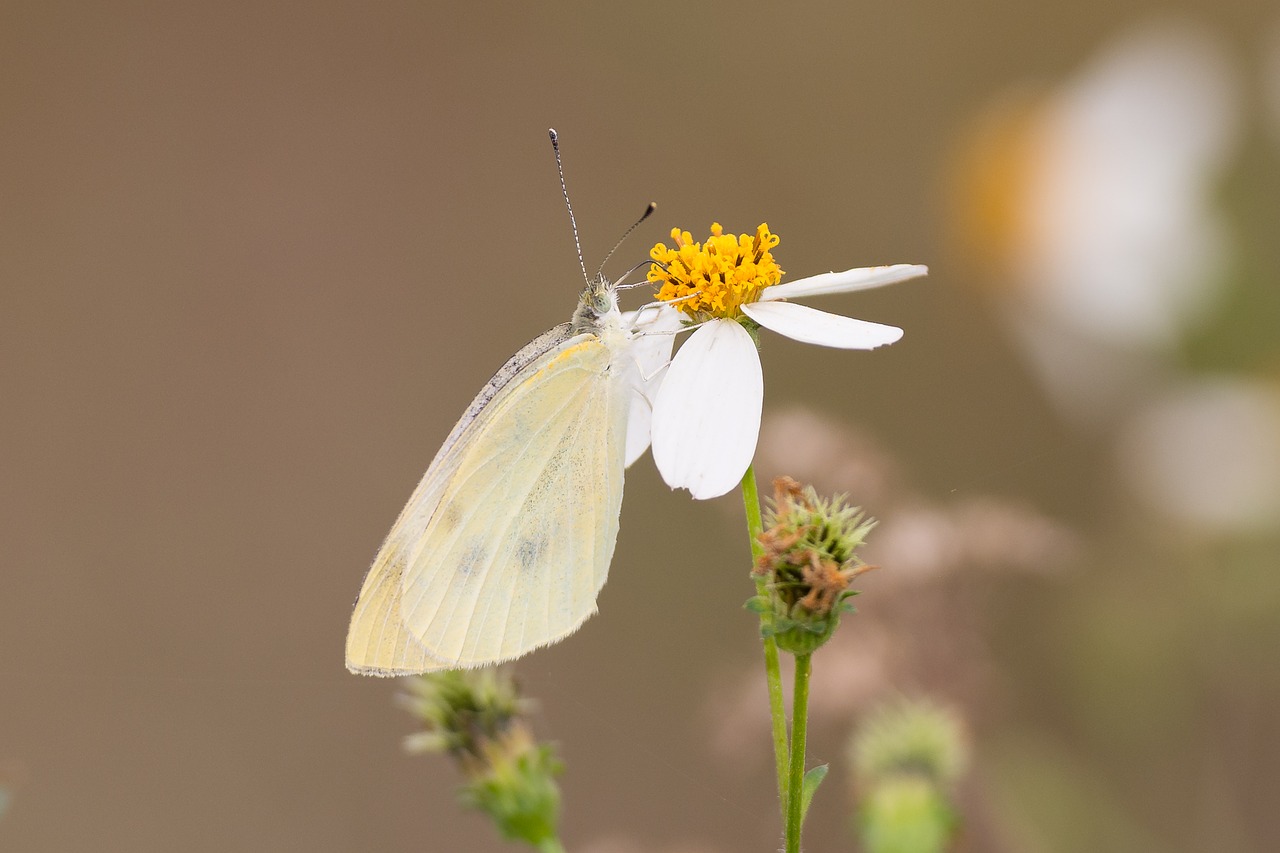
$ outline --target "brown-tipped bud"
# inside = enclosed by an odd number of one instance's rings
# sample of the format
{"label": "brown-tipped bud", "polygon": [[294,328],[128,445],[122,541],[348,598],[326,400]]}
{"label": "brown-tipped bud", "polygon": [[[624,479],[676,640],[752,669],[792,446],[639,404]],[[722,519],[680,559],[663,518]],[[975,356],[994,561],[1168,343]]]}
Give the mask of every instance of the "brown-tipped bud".
{"label": "brown-tipped bud", "polygon": [[749,601],[749,608],[773,615],[764,621],[764,630],[774,636],[780,649],[796,654],[809,654],[826,642],[837,627],[841,613],[853,609],[845,600],[857,593],[849,587],[854,578],[874,568],[858,559],[855,552],[875,523],[855,507],[846,507],[843,495],[825,500],[787,476],[774,479],[774,502],[767,518],[769,526],[758,537],[763,550],[756,562],[754,573],[765,578],[765,595]]}

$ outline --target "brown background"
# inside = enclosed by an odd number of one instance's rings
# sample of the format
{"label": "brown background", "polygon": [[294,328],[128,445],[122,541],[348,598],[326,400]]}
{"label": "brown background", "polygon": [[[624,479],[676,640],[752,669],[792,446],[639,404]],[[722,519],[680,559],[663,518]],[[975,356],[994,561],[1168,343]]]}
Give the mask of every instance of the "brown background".
{"label": "brown background", "polygon": [[[998,493],[1103,540],[1116,500],[1106,450],[1058,421],[943,238],[947,163],[977,111],[1012,86],[1066,77],[1109,37],[1169,4],[873,2],[851,4],[31,3],[0,3],[0,782],[13,798],[0,823],[0,849],[20,851],[175,850],[501,850],[491,827],[453,804],[454,773],[444,760],[404,758],[397,742],[411,727],[388,682],[349,676],[341,665],[346,620],[365,566],[433,452],[473,393],[514,348],[571,313],[579,278],[545,131],[559,129],[588,263],[598,259],[651,198],[660,212],[619,254],[618,269],[640,260],[673,224],[702,234],[714,218],[736,232],[766,220],[783,237],[778,259],[792,275],[887,262],[931,263],[930,279],[825,305],[908,329],[903,343],[874,355],[821,352],[775,338],[766,342],[767,410],[799,401],[877,437],[929,497]],[[1047,849],[1268,850],[1280,845],[1273,805],[1280,768],[1274,574],[1255,573],[1238,592],[1257,606],[1245,628],[1189,568],[1159,583],[1159,561],[1142,551],[1132,584],[1115,586],[1116,562],[1094,555],[1055,581],[1000,584],[980,617],[1005,687],[982,714],[976,761],[984,820]],[[776,839],[766,741],[746,742],[736,760],[715,751],[717,686],[756,661],[737,498],[699,505],[664,488],[647,457],[630,472],[621,540],[599,615],[571,640],[521,662],[519,673],[541,706],[538,730],[563,746],[568,848],[628,837],[641,849],[772,850]],[[816,740],[813,758],[838,765],[814,810],[811,849],[851,849],[841,727]],[[1175,3],[1229,42],[1247,73],[1257,72],[1268,3]],[[1062,758],[1092,801],[1005,772],[1013,755]],[[1153,597],[1178,626],[1171,634],[1144,631]],[[1086,610],[1105,595],[1111,632],[1095,635]]]}

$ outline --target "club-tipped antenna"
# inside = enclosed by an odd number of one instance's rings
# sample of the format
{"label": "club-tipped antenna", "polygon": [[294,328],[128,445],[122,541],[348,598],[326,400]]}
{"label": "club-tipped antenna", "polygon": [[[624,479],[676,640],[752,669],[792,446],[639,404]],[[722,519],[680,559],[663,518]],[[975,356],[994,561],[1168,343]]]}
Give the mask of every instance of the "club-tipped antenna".
{"label": "club-tipped antenna", "polygon": [[586,271],[575,218],[566,185],[558,142],[558,135],[553,127],[549,131],[549,136],[552,144],[564,199],[571,223],[576,249],[581,271],[587,284],[591,283]]}
{"label": "club-tipped antenna", "polygon": [[[653,214],[656,209],[657,203],[650,201],[645,211],[622,235],[614,246],[607,254],[601,263],[597,273],[597,279],[602,278],[604,267],[612,257],[617,250],[632,232],[651,215]],[[641,266],[649,265],[652,261],[646,261],[624,274],[623,278]]]}

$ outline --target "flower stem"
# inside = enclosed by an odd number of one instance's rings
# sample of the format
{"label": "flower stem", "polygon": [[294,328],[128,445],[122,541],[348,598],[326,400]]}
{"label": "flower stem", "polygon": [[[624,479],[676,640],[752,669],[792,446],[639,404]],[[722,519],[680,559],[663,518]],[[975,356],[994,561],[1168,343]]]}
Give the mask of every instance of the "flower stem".
{"label": "flower stem", "polygon": [[[778,649],[774,638],[771,634],[763,639],[766,675],[769,696],[778,791],[784,822],[787,814],[787,771],[789,756],[786,718],[780,671]],[[763,549],[758,537],[764,531],[757,484],[753,466],[748,466],[741,483],[751,550],[753,561],[762,555]],[[756,575],[755,582],[758,597],[766,595],[765,578]],[[761,614],[761,620],[766,623],[772,620],[772,614]]]}
{"label": "flower stem", "polygon": [[799,853],[802,817],[802,798],[807,732],[807,706],[811,665],[811,654],[795,655],[795,673],[793,702],[789,783],[786,801],[786,853]]}
{"label": "flower stem", "polygon": [[538,843],[537,850],[541,853],[565,853],[565,849],[561,842],[556,838],[548,838]]}

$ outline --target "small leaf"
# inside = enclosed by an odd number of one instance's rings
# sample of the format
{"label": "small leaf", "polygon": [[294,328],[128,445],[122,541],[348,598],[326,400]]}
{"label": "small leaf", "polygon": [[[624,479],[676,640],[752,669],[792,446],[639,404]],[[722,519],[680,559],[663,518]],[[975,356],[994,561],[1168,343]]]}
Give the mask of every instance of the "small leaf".
{"label": "small leaf", "polygon": [[806,772],[802,781],[801,804],[801,821],[802,825],[816,790],[825,778],[829,770],[829,764],[824,764],[815,767]]}
{"label": "small leaf", "polygon": [[749,611],[759,614],[767,612],[770,608],[769,600],[765,597],[759,596],[753,596],[744,603],[744,608]]}

